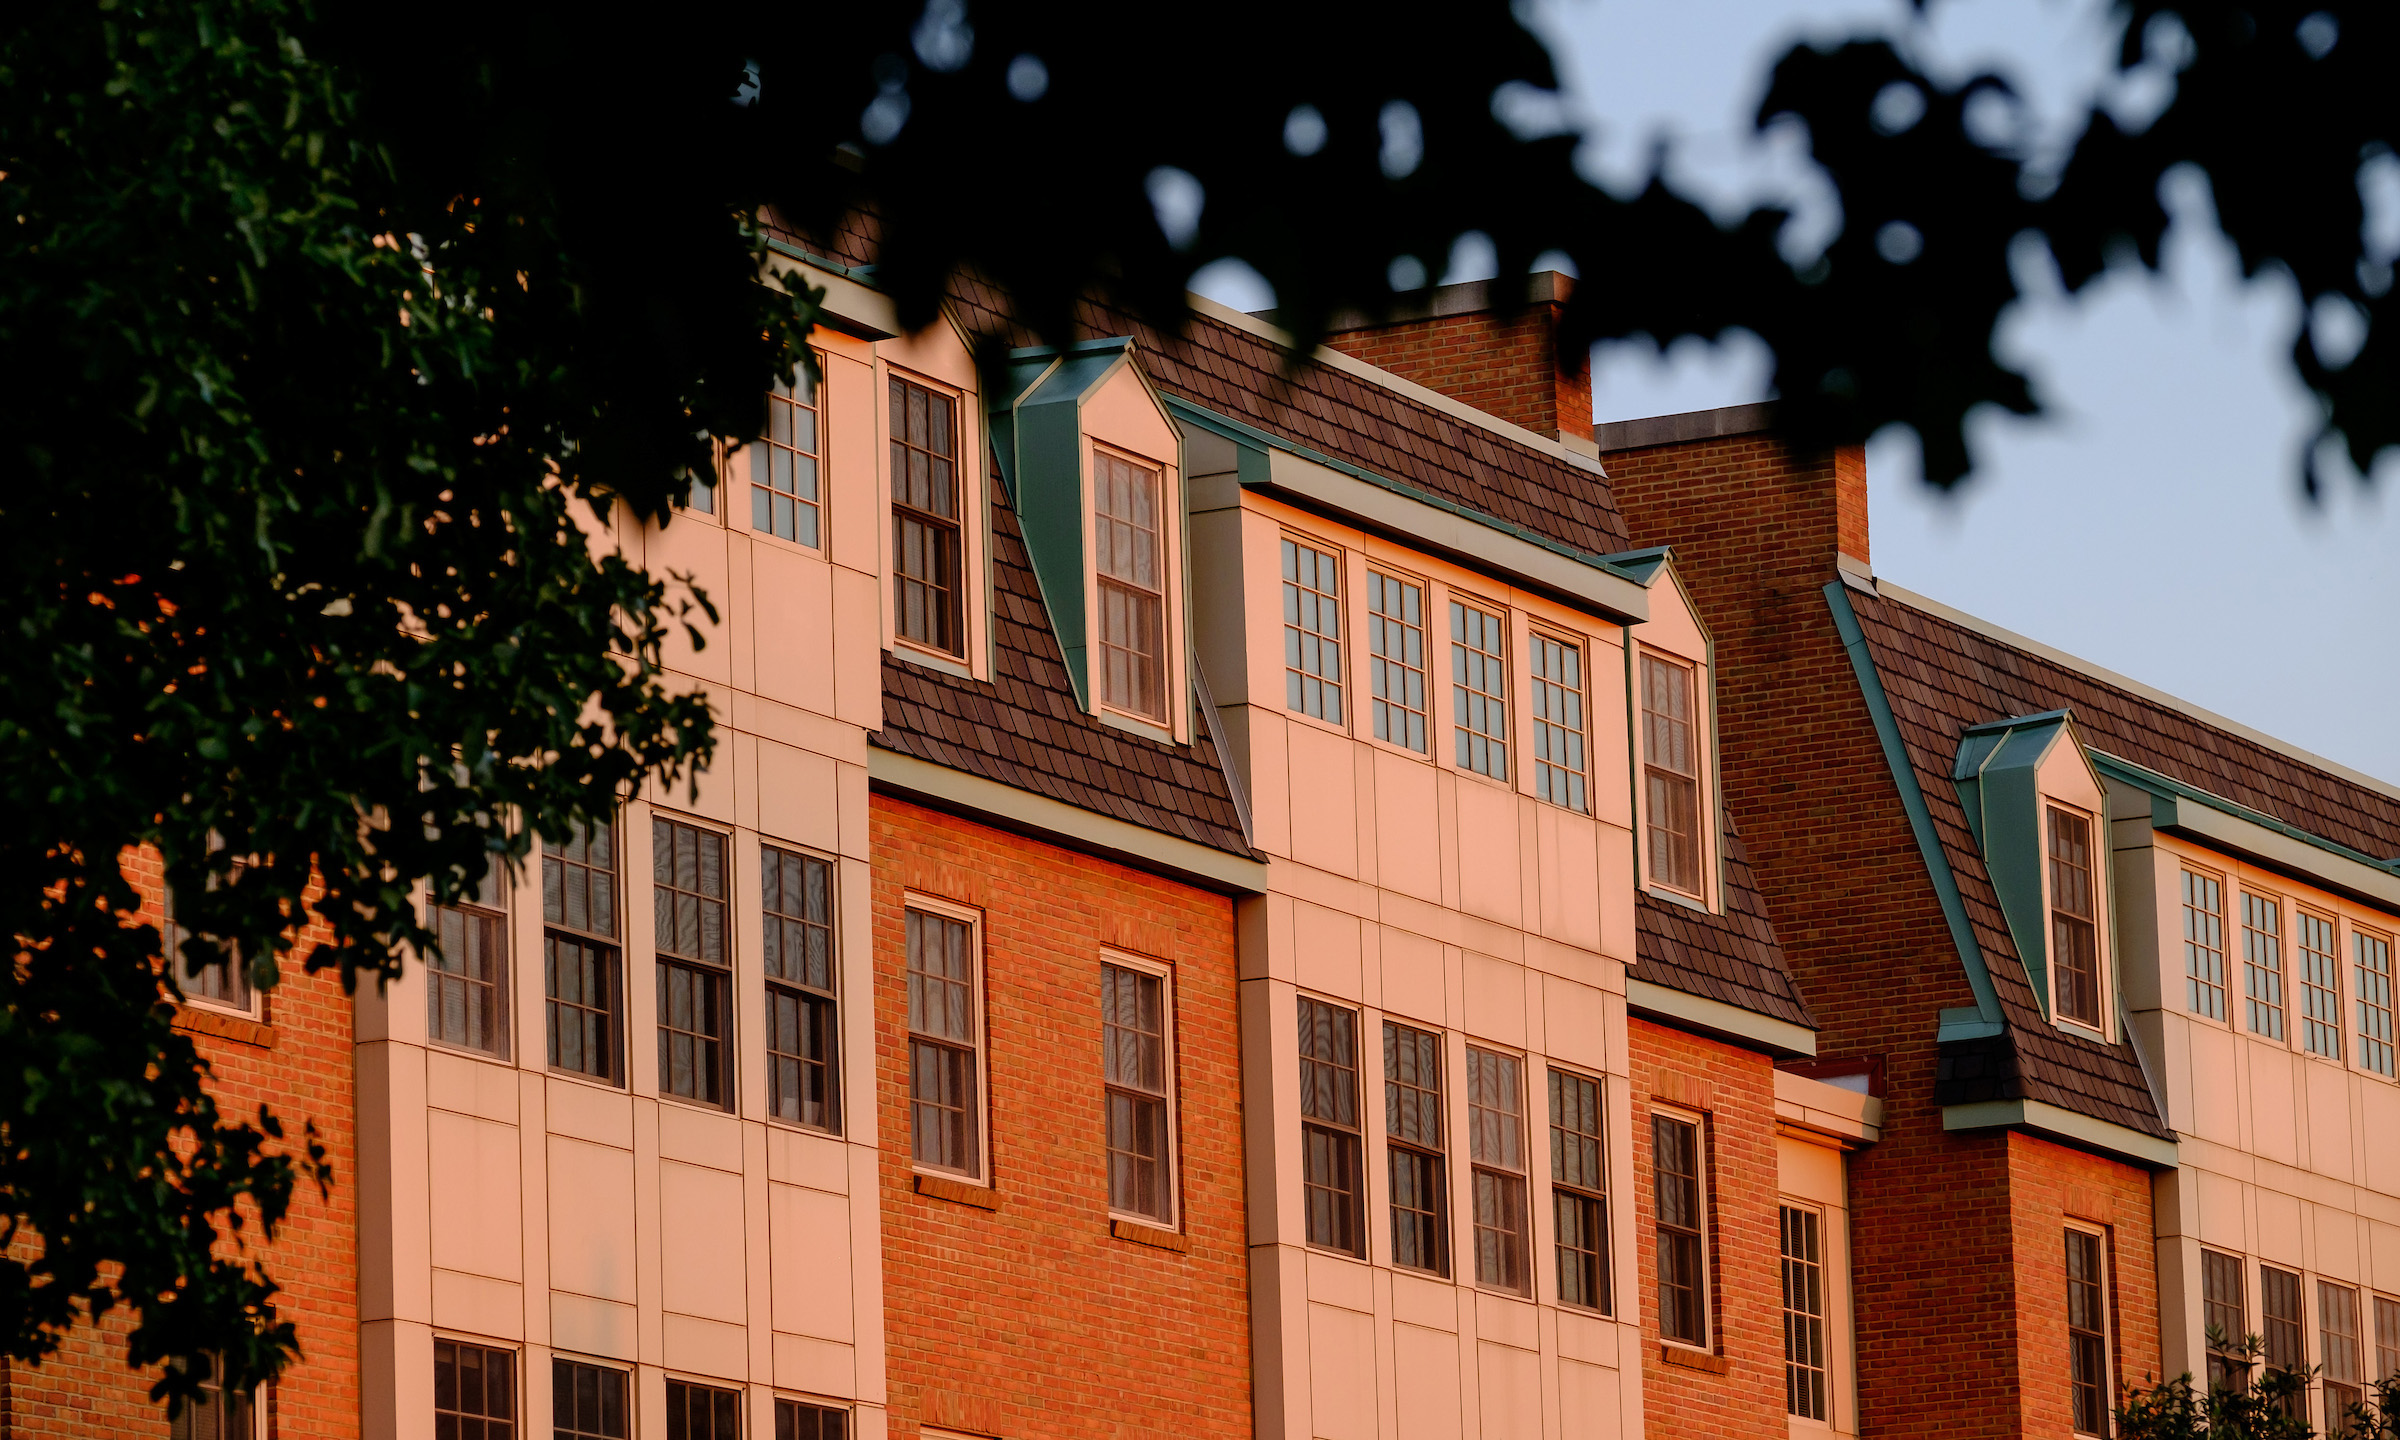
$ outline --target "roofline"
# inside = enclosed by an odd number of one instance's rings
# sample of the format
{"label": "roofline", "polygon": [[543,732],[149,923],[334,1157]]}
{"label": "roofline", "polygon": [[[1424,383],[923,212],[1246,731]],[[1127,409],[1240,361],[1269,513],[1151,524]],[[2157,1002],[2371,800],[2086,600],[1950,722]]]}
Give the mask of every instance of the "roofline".
{"label": "roofline", "polygon": [[1625,979],[1628,1010],[1639,1017],[1784,1058],[1817,1056],[1816,1030],[1759,1012],[1629,975]]}
{"label": "roofline", "polygon": [[1774,428],[1774,404],[1769,401],[1668,415],[1639,418],[1595,425],[1595,441],[1602,454],[1769,431]]}

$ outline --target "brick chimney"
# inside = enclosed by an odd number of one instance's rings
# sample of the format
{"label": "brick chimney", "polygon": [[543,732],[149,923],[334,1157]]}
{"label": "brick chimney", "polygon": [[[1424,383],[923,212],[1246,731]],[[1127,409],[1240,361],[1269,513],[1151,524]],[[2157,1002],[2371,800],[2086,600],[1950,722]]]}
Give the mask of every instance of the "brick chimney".
{"label": "brick chimney", "polygon": [[1553,271],[1529,276],[1522,307],[1510,307],[1495,280],[1438,286],[1379,325],[1336,328],[1326,345],[1456,399],[1504,421],[1592,453],[1593,413],[1588,354],[1559,357],[1554,337],[1574,280]]}
{"label": "brick chimney", "polygon": [[1755,579],[1783,566],[1798,584],[1814,587],[1846,567],[1862,577],[1871,573],[1867,480],[1863,446],[1852,444],[1813,454],[1790,451],[1775,432],[1772,402],[1609,423],[1595,428],[1596,445],[1610,476],[1612,493],[1637,545],[1673,544],[1686,567],[1738,561],[1746,578]]}

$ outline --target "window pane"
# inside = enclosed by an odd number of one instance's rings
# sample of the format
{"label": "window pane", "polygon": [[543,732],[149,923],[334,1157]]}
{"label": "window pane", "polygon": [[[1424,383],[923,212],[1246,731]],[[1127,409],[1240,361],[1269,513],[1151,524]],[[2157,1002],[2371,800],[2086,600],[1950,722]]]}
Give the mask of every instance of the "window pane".
{"label": "window pane", "polygon": [[739,1440],[739,1392],[670,1380],[667,1384],[667,1440]]}
{"label": "window pane", "polygon": [[1582,675],[1582,654],[1578,647],[1535,634],[1531,641],[1532,686],[1531,697],[1534,719],[1536,797],[1578,811],[1586,810],[1586,791]]}
{"label": "window pane", "polygon": [[659,817],[653,821],[654,934],[657,954],[664,957],[715,965],[727,964],[725,838],[719,833]]}
{"label": "window pane", "polygon": [[1288,709],[1339,724],[1344,723],[1339,564],[1337,557],[1287,538],[1282,541],[1282,560]]}
{"label": "window pane", "polygon": [[784,1399],[775,1401],[775,1440],[848,1440],[847,1411]]}
{"label": "window pane", "polygon": [[2335,924],[2330,920],[2301,911],[2297,916],[2302,1008],[2302,1040],[2306,1051],[2338,1060],[2343,1056],[2339,966]]}
{"label": "window pane", "polygon": [[438,1440],[515,1440],[515,1354],[511,1351],[437,1339],[435,1346],[435,1412]]}
{"label": "window pane", "polygon": [[1357,1080],[1356,1015],[1348,1010],[1303,996],[1297,999],[1301,1110],[1303,1117],[1303,1187],[1307,1243],[1355,1254],[1364,1254]]}
{"label": "window pane", "polygon": [[478,906],[433,907],[429,920],[440,944],[440,953],[425,956],[428,1005],[427,1035],[434,1041],[505,1058],[507,1051],[507,935],[505,916]]}
{"label": "window pane", "polygon": [[1526,1237],[1527,1223],[1523,1144],[1522,1061],[1516,1057],[1469,1046],[1467,1053],[1467,1078],[1470,1157],[1473,1164],[1477,1282],[1522,1291],[1528,1275]]}
{"label": "window pane", "polygon": [[963,542],[951,423],[952,400],[897,376],[891,378],[891,476],[893,491],[895,619],[897,635],[947,654],[964,654],[959,575]]}
{"label": "window pane", "polygon": [[614,1082],[620,1080],[617,1058],[618,1015],[621,997],[618,953],[614,947],[601,946],[552,932],[544,936],[547,1059],[551,1067]]}
{"label": "window pane", "polygon": [[2285,1038],[2284,1017],[2281,908],[2277,902],[2245,893],[2241,898],[2242,905],[2245,996],[2250,1032],[2278,1040]]}
{"label": "window pane", "polygon": [[2203,1250],[2204,1337],[2208,1352],[2208,1384],[2215,1389],[2234,1391],[2244,1389],[2249,1364],[2239,1348],[2248,1332],[2243,1287],[2243,1266],[2240,1258]]}
{"label": "window pane", "polygon": [[1783,1304],[1785,1326],[1787,1413],[1819,1421],[1827,1420],[1827,1354],[1825,1330],[1826,1315],[1820,1216],[1815,1210],[1786,1206],[1781,1208]]}
{"label": "window pane", "polygon": [[2111,1402],[2106,1343],[2106,1308],[2101,1238],[2086,1231],[2065,1231],[2070,1382],[2074,1427],[2078,1434],[2105,1435]]}
{"label": "window pane", "polygon": [[662,1092],[719,1106],[730,1105],[726,1044],[730,1031],[729,976],[720,971],[661,960],[657,967],[659,1019],[659,1082]]}
{"label": "window pane", "polygon": [[2182,877],[2185,946],[2186,950],[2188,1006],[2191,1012],[2217,1020],[2226,1019],[2226,962],[2220,882],[2216,878],[2185,871]]}
{"label": "window pane", "polygon": [[[2302,1372],[2307,1368],[2300,1276],[2264,1265],[2260,1267],[2260,1299],[2264,1346],[2263,1362],[2268,1370]],[[2306,1398],[2304,1389],[2287,1398],[2286,1410],[2296,1418],[2305,1418]]]}
{"label": "window pane", "polygon": [[2395,1074],[2395,1007],[2392,947],[2389,939],[2363,932],[2354,932],[2358,1048],[2357,1060],[2361,1067],[2389,1076]]}
{"label": "window pane", "polygon": [[1501,617],[1455,601],[1450,606],[1453,636],[1453,709],[1456,761],[1459,768],[1503,780],[1509,778],[1505,622]]}
{"label": "window pane", "polygon": [[1562,1303],[1584,1306],[1608,1313],[1611,1308],[1599,1084],[1589,1077],[1553,1070],[1547,1072],[1551,1125],[1551,1168],[1554,1187],[1554,1217],[1557,1230],[1559,1290]]}
{"label": "window pane", "polygon": [[1427,684],[1423,611],[1425,594],[1420,586],[1393,577],[1369,573],[1371,684],[1374,735],[1379,739],[1421,753],[1427,753]]}
{"label": "window pane", "polygon": [[2053,807],[2048,810],[2052,966],[2056,1012],[2061,1017],[2096,1026],[2101,1023],[2100,984],[2096,946],[2096,908],[2089,821],[2084,817]]}
{"label": "window pane", "polygon": [[819,411],[815,389],[803,367],[788,381],[773,385],[767,401],[767,422],[763,435],[745,447],[752,489],[754,529],[813,547],[818,543],[820,510],[817,481],[819,460]]}
{"label": "window pane", "polygon": [[1165,982],[1162,977],[1121,966],[1102,965],[1104,1101],[1111,1204],[1115,1209],[1164,1221],[1171,1218],[1173,1190],[1170,1167]]}
{"label": "window pane", "polygon": [[1448,1273],[1443,1144],[1441,1039],[1438,1035],[1389,1021],[1384,1026],[1385,1096],[1391,1194],[1394,1264],[1441,1274]]}
{"label": "window pane", "polygon": [[1658,1311],[1662,1337],[1694,1345],[1707,1344],[1701,1228],[1701,1192],[1697,1126],[1663,1115],[1653,1117],[1653,1160],[1657,1246]]}
{"label": "window pane", "polygon": [[1697,895],[1701,887],[1698,769],[1691,670],[1646,654],[1641,659],[1644,782],[1649,876],[1653,881]]}
{"label": "window pane", "polygon": [[628,1376],[624,1371],[563,1359],[553,1359],[553,1424],[557,1440],[629,1440]]}
{"label": "window pane", "polygon": [[1159,520],[1160,472],[1103,452],[1095,452],[1094,562],[1098,581],[1100,698],[1105,704],[1153,719],[1164,720],[1164,581]]}

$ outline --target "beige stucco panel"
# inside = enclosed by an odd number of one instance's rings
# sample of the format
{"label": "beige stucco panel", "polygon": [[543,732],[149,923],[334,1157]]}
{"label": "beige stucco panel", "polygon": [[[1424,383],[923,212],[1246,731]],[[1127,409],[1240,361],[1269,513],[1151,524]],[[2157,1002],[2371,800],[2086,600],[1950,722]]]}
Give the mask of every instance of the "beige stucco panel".
{"label": "beige stucco panel", "polygon": [[825,713],[833,711],[832,679],[834,675],[833,566],[806,554],[760,543],[753,548],[758,691],[767,698]]}
{"label": "beige stucco panel", "polygon": [[[729,603],[728,530],[713,519],[686,513],[644,535],[646,569],[666,585],[669,610],[688,600],[696,601],[688,613],[667,622],[661,660],[670,669],[698,678],[714,687],[730,684]],[[697,604],[694,589],[717,607],[720,617],[712,622]],[[674,576],[689,575],[688,587]]]}
{"label": "beige stucco panel", "polygon": [[733,1222],[742,1212],[739,1173],[661,1159],[658,1178],[662,1214],[678,1218],[661,1229],[662,1308],[669,1312],[739,1325],[745,1320],[745,1271],[741,1228]]}
{"label": "beige stucco panel", "polygon": [[427,1113],[427,1135],[432,1204],[429,1259],[435,1267],[511,1282],[523,1279],[517,1225],[520,1214],[518,1133],[516,1127],[436,1108]]}
{"label": "beige stucco panel", "polygon": [[549,1216],[551,1285],[553,1290],[630,1304],[636,1293],[633,1199],[633,1158],[630,1152],[553,1133],[549,1143],[550,1212]]}
{"label": "beige stucco panel", "polygon": [[1309,1343],[1311,1435],[1317,1440],[1376,1440],[1376,1386],[1372,1315],[1311,1301],[1306,1309]]}
{"label": "beige stucco panel", "polygon": [[1522,923],[1522,873],[1517,795],[1494,784],[1461,776],[1456,785],[1458,864],[1461,908],[1473,915],[1514,928]]}
{"label": "beige stucco panel", "polygon": [[1304,988],[1354,1001],[1362,999],[1360,922],[1355,916],[1302,901],[1291,901],[1292,929],[1299,984]]}
{"label": "beige stucco panel", "polygon": [[1436,833],[1440,815],[1436,794],[1436,769],[1432,764],[1378,747],[1371,747],[1376,821],[1376,880],[1385,890],[1401,892],[1429,904],[1441,904],[1440,846]]}
{"label": "beige stucco panel", "polygon": [[1351,757],[1351,740],[1301,720],[1288,724],[1291,855],[1300,862],[1346,877],[1358,877],[1355,772]]}
{"label": "beige stucco panel", "polygon": [[[882,457],[878,439],[878,415],[889,407],[876,383],[870,346],[819,332],[826,364],[823,416],[825,450],[820,468],[825,498],[823,521],[835,563],[870,575],[878,573],[882,542],[877,480]],[[747,525],[747,496],[727,515],[730,525]]]}
{"label": "beige stucco panel", "polygon": [[1380,927],[1379,943],[1383,1009],[1431,1028],[1448,1024],[1443,967],[1443,946],[1430,939],[1398,928]]}
{"label": "beige stucco panel", "polygon": [[1540,1361],[1538,1355],[1515,1346],[1485,1340],[1478,1343],[1478,1395],[1480,1419],[1479,1440],[1542,1440]]}
{"label": "beige stucco panel", "polygon": [[2294,1059],[2286,1053],[2263,1047],[2246,1047],[2252,1105],[2249,1146],[2258,1155],[2288,1165],[2301,1165],[2298,1143],[2300,1117],[2295,1114]]}
{"label": "beige stucco panel", "polygon": [[774,1329],[847,1344],[853,1337],[851,1294],[851,1208],[843,1197],[797,1186],[769,1184],[768,1198]]}
{"label": "beige stucco panel", "polygon": [[1561,1440],[1610,1440],[1619,1434],[1624,1403],[1618,1370],[1563,1358],[1559,1363],[1560,1425]]}
{"label": "beige stucco panel", "polygon": [[1462,1426],[1458,1340],[1454,1333],[1401,1322],[1393,1326],[1393,1340],[1397,1422],[1399,1440],[1461,1440]]}
{"label": "beige stucco panel", "polygon": [[2302,1062],[2299,1067],[2304,1080],[2301,1094],[2308,1139],[2308,1166],[2316,1174],[2347,1183],[2355,1178],[2351,1128],[2351,1099],[2356,1082],[2346,1073],[2330,1064]]}

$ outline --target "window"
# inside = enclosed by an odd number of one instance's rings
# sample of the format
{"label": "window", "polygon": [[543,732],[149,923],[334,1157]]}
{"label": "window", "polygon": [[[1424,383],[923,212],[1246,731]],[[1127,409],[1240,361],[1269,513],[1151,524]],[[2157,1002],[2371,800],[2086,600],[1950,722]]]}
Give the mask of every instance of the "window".
{"label": "window", "polygon": [[1527,1192],[1523,1108],[1522,1060],[1514,1056],[1468,1047],[1467,1072],[1477,1282],[1521,1293],[1529,1280]]}
{"label": "window", "polygon": [[615,896],[617,863],[611,822],[588,828],[579,826],[565,844],[544,847],[545,972],[547,1056],[550,1067],[622,1084],[619,1048],[622,1008],[621,964]]}
{"label": "window", "polygon": [[769,1110],[776,1118],[838,1133],[839,1129],[838,1013],[833,920],[833,867],[824,860],[771,845],[762,845],[762,901],[765,962]]}
{"label": "window", "polygon": [[1427,753],[1427,701],[1423,587],[1404,580],[1372,572],[1368,573],[1371,665],[1372,718],[1375,738],[1420,753]]}
{"label": "window", "polygon": [[553,1424],[557,1440],[626,1440],[630,1435],[627,1373],[621,1370],[560,1358],[553,1360]]}
{"label": "window", "polygon": [[508,1056],[506,877],[495,855],[477,891],[453,906],[433,906],[427,920],[439,943],[439,954],[426,956],[428,1010],[427,1031],[430,1040],[503,1058]]}
{"label": "window", "polygon": [[2337,936],[2334,921],[2302,911],[2297,914],[2303,1046],[2308,1052],[2339,1060],[2343,1055]]}
{"label": "window", "polygon": [[2319,1298],[2319,1324],[2323,1357],[2324,1397],[2324,1431],[2331,1436],[2350,1433],[2349,1412],[2364,1400],[2365,1365],[2361,1338],[2358,1292],[2352,1288],[2319,1281],[2317,1287]]}
{"label": "window", "polygon": [[1581,648],[1537,634],[1530,637],[1531,701],[1534,723],[1535,792],[1537,797],[1576,811],[1587,810]]}
{"label": "window", "polygon": [[1287,709],[1339,725],[1344,723],[1343,706],[1339,561],[1337,557],[1287,537],[1281,542],[1287,682]]}
{"label": "window", "polygon": [[1786,1358],[1787,1414],[1819,1421],[1826,1421],[1828,1356],[1825,1325],[1826,1309],[1820,1214],[1816,1210],[1786,1205],[1781,1208],[1781,1246]]}
{"label": "window", "polygon": [[1387,1020],[1384,1027],[1385,1102],[1394,1265],[1445,1275],[1449,1273],[1444,1153],[1441,1036]]}
{"label": "window", "polygon": [[969,922],[912,908],[906,915],[912,1154],[918,1165],[981,1177],[980,1028],[978,1024],[976,930]]}
{"label": "window", "polygon": [[2395,1037],[2392,945],[2388,938],[2354,930],[2358,1045],[2357,1060],[2362,1067],[2392,1077],[2395,1073]]}
{"label": "window", "polygon": [[2280,905],[2275,901],[2244,893],[2241,897],[2245,990],[2248,1024],[2252,1033],[2281,1041],[2285,1037]]}
{"label": "window", "polygon": [[163,953],[174,968],[184,1000],[251,1015],[257,1011],[257,998],[236,947],[222,942],[201,947],[216,957],[193,967],[183,948],[191,933],[177,921],[174,892],[170,886],[164,894],[164,917],[161,927]]}
{"label": "window", "polygon": [[781,1398],[775,1400],[775,1440],[848,1440],[847,1411]]}
{"label": "window", "polygon": [[515,1355],[512,1351],[437,1339],[435,1343],[435,1381],[434,1386],[435,1440],[516,1440]]}
{"label": "window", "polygon": [[223,1360],[212,1356],[211,1373],[200,1381],[198,1397],[183,1404],[170,1423],[171,1440],[248,1440],[256,1434],[255,1407],[251,1394],[222,1386]]}
{"label": "window", "polygon": [[1303,1187],[1307,1243],[1363,1257],[1364,1249],[1358,1095],[1357,1020],[1352,1011],[1304,996],[1298,999],[1300,1109],[1303,1117]]}
{"label": "window", "polygon": [[722,835],[678,821],[657,817],[653,822],[654,917],[659,1026],[659,1083],[661,1092],[721,1107],[730,1106],[730,976],[726,914],[726,840]]}
{"label": "window", "polygon": [[2065,1233],[2070,1374],[2073,1427],[2077,1434],[2107,1435],[2112,1400],[2108,1368],[2107,1309],[2102,1236],[2088,1231],[2069,1228]]}
{"label": "window", "polygon": [[1103,963],[1103,1048],[1109,1195],[1111,1209],[1163,1223],[1173,1222],[1175,1187],[1171,1153],[1173,1129],[1169,1093],[1173,1064],[1168,1028],[1171,1009],[1167,977],[1124,965]]}
{"label": "window", "polygon": [[1693,677],[1689,669],[1645,653],[1641,662],[1644,773],[1650,880],[1697,895],[1700,889],[1700,856],[1698,762],[1694,731]]}
{"label": "window", "polygon": [[670,1379],[666,1384],[667,1400],[666,1440],[740,1440],[738,1391],[687,1383]]}
{"label": "window", "polygon": [[2188,1005],[2191,1012],[2221,1021],[2226,1018],[2226,963],[2220,883],[2216,878],[2189,871],[2182,872],[2184,931],[2187,965]]}
{"label": "window", "polygon": [[747,446],[754,530],[814,548],[820,544],[819,443],[819,395],[807,366],[796,368],[788,382],[778,381],[768,395],[766,432]]}
{"label": "window", "polygon": [[1100,696],[1102,704],[1153,720],[1164,722],[1165,625],[1164,568],[1161,539],[1161,472],[1105,452],[1094,452],[1095,567],[1098,578]]}
{"label": "window", "polygon": [[1453,685],[1456,762],[1459,768],[1505,781],[1509,777],[1505,621],[1499,616],[1456,601],[1450,605],[1453,639]]}
{"label": "window", "polygon": [[890,381],[890,432],[894,538],[895,630],[898,637],[950,655],[964,655],[961,584],[963,546],[954,399],[895,375]]}
{"label": "window", "polygon": [[[2308,1369],[2304,1336],[2301,1281],[2299,1275],[2262,1265],[2260,1269],[2261,1313],[2264,1330],[2264,1365],[2269,1372],[2284,1371],[2304,1374]],[[2305,1390],[2286,1397],[2286,1410],[2294,1419],[2305,1419]]]}
{"label": "window", "polygon": [[1606,1189],[1598,1081],[1579,1075],[1551,1069],[1548,1080],[1551,1120],[1552,1173],[1560,1303],[1611,1313]]}
{"label": "window", "polygon": [[1657,1256],[1658,1314],[1662,1338],[1702,1348],[1708,1344],[1703,1239],[1703,1181],[1699,1126],[1697,1122],[1663,1114],[1653,1115],[1653,1158]]}
{"label": "window", "polygon": [[2096,1027],[2102,1022],[2090,821],[2085,817],[2054,806],[2048,809],[2052,960],[2057,1015]]}
{"label": "window", "polygon": [[2243,1284],[2243,1264],[2239,1258],[2203,1249],[2203,1313],[2207,1361],[2207,1385],[2213,1390],[2238,1391],[2246,1388],[2249,1361],[2240,1348],[2248,1332]]}
{"label": "window", "polygon": [[2377,1296],[2374,1301],[2376,1328],[2376,1357],[2374,1377],[2378,1382],[2400,1375],[2400,1301]]}

